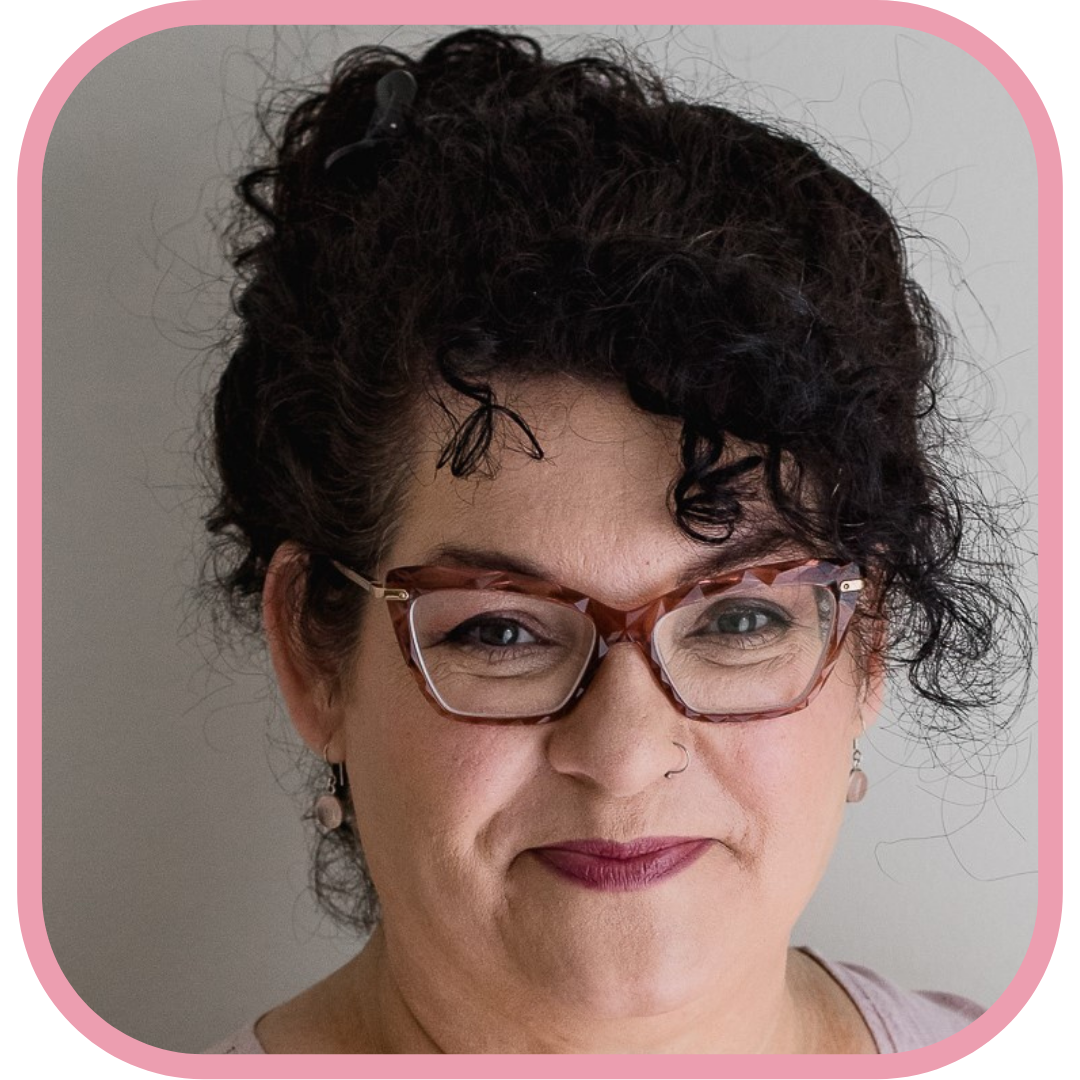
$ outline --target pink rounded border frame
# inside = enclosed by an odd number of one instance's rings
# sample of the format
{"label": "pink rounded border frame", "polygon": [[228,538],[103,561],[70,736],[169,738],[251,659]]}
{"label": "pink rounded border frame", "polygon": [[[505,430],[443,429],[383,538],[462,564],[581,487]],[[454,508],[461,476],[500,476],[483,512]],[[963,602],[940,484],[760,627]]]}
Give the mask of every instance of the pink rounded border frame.
{"label": "pink rounded border frame", "polygon": [[[179,1077],[351,1077],[360,1073],[388,1077],[542,1077],[557,1074],[579,1077],[724,1076],[759,1077],[899,1077],[940,1068],[973,1052],[1002,1030],[1023,1009],[1045,972],[1057,938],[1062,908],[1063,789],[1062,754],[1063,677],[1061,580],[1063,527],[1062,416],[1063,297],[1062,178],[1059,147],[1045,107],[1027,77],[1003,50],[970,25],[929,7],[878,0],[765,0],[734,12],[726,4],[684,0],[663,12],[688,24],[888,25],[931,33],[966,51],[996,77],[1020,110],[1032,139],[1038,171],[1039,447],[1041,486],[1039,572],[1042,634],[1040,716],[1053,720],[1041,728],[1039,758],[1039,894],[1036,925],[1028,951],[1012,983],[982,1017],[957,1034],[926,1049],[879,1057],[692,1055],[666,1057],[563,1055],[556,1066],[543,1055],[372,1056],[359,1071],[356,1056],[201,1056],[157,1049],[123,1034],[91,1010],[69,984],[52,953],[42,913],[41,745],[42,671],[40,650],[22,647],[18,657],[18,906],[24,942],[37,978],[58,1009],[86,1038],[123,1061],[152,1072]],[[87,72],[118,48],[142,36],[181,25],[295,23],[297,5],[289,0],[189,0],[147,9],[115,22],[87,41],[58,70],[39,99],[26,130],[18,171],[18,414],[20,422],[18,476],[19,642],[41,642],[42,380],[42,295],[41,174],[48,137],[68,96]],[[522,2],[399,0],[394,13],[417,23],[492,24],[517,23],[543,25],[565,14],[567,25],[582,21],[581,4]],[[651,20],[649,6],[639,0],[595,0],[587,5],[590,22]],[[366,9],[343,0],[311,0],[302,7],[305,24],[350,23]]]}

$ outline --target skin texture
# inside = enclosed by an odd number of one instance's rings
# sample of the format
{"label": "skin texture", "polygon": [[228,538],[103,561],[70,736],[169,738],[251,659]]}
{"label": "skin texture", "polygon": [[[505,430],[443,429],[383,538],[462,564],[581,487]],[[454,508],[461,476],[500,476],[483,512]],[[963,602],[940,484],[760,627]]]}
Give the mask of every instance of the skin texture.
{"label": "skin texture", "polygon": [[[347,765],[360,835],[384,911],[384,922],[362,955],[328,980],[265,1018],[257,1030],[267,1050],[490,1052],[874,1052],[865,1027],[842,991],[806,955],[788,950],[791,930],[823,874],[843,817],[852,741],[876,713],[879,679],[858,670],[849,645],[820,694],[806,710],[772,721],[713,725],[687,719],[670,705],[635,645],[614,645],[585,695],[568,717],[547,725],[470,725],[449,720],[432,710],[404,665],[387,615],[374,603],[365,619],[356,660],[335,688],[308,663],[293,638],[284,580],[298,553],[286,545],[275,559],[266,592],[266,617],[273,661],[295,726],[311,748]],[[441,435],[435,413],[415,465],[413,491],[387,563],[378,570],[428,562],[431,550],[443,542],[495,551],[544,566],[547,578],[625,609],[665,592],[704,549],[679,532],[666,506],[667,487],[678,473],[677,423],[643,413],[615,388],[596,389],[562,379],[519,388],[509,401],[530,423],[546,453],[540,462],[506,448],[494,479],[458,480],[433,467]],[[712,841],[705,855],[673,877],[634,892],[594,892],[554,874],[529,849],[571,839],[629,840],[651,836],[702,837]],[[663,775],[684,762],[675,740],[690,750],[690,768],[669,780]],[[797,548],[780,547],[754,563],[798,556]],[[752,516],[735,543],[758,530]]]}

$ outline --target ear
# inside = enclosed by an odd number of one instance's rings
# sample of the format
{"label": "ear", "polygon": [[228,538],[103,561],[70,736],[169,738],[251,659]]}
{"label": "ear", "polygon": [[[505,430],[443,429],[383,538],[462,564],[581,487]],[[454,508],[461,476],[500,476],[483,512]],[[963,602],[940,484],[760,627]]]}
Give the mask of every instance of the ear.
{"label": "ear", "polygon": [[307,568],[307,555],[297,544],[288,541],[277,549],[268,568],[263,589],[262,616],[268,647],[278,684],[294,727],[309,748],[320,757],[324,755],[330,760],[342,760],[342,748],[335,749],[342,718],[325,672],[319,670],[305,650],[299,630],[300,605]]}
{"label": "ear", "polygon": [[886,683],[884,658],[875,651],[868,657],[859,710],[859,715],[863,731],[877,721],[883,707]]}
{"label": "ear", "polygon": [[862,681],[858,714],[862,730],[871,726],[877,721],[883,708],[886,686],[886,665],[884,655],[884,650],[887,634],[887,624],[882,621],[874,627],[864,655]]}

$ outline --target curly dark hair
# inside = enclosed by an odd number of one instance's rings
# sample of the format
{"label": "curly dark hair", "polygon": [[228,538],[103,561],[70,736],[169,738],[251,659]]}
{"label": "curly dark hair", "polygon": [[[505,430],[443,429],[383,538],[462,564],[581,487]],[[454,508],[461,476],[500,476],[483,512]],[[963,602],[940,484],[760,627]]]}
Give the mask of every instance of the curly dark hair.
{"label": "curly dark hair", "polygon": [[[670,511],[688,537],[722,544],[741,516],[747,490],[763,490],[786,534],[815,550],[861,564],[875,581],[871,638],[885,662],[906,672],[921,734],[985,740],[1008,721],[1002,702],[1029,660],[1027,621],[992,506],[946,452],[957,436],[937,405],[951,351],[948,331],[908,271],[903,233],[879,200],[801,139],[713,104],[677,100],[657,74],[632,56],[591,56],[555,63],[529,37],[471,29],[441,39],[416,59],[385,47],[359,47],[338,60],[328,87],[267,115],[271,157],[240,180],[230,248],[238,279],[233,305],[239,323],[213,404],[213,455],[219,482],[207,524],[215,539],[207,572],[240,620],[256,630],[266,569],[278,545],[292,540],[308,554],[298,600],[305,646],[332,671],[354,651],[365,597],[330,568],[334,558],[370,572],[391,546],[410,459],[416,409],[426,399],[458,405],[440,463],[458,477],[495,472],[498,428],[519,432],[527,453],[543,454],[524,417],[498,402],[491,383],[565,373],[597,385],[622,385],[641,410],[681,420],[681,474],[670,490]],[[353,828],[322,838],[315,883],[319,896],[344,920],[369,928],[378,910]],[[357,149],[374,116],[378,80],[398,68],[413,75],[418,90],[398,132]]]}

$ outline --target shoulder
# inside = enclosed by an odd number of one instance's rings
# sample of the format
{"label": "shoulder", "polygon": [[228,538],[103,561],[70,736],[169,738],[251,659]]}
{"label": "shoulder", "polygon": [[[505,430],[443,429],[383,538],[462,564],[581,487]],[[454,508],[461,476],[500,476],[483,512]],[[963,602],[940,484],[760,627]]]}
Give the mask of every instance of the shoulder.
{"label": "shoulder", "polygon": [[201,1053],[207,1054],[261,1054],[265,1052],[255,1033],[255,1022],[252,1022],[227,1038],[219,1041]]}
{"label": "shoulder", "polygon": [[826,960],[809,950],[804,950],[834,978],[846,992],[862,1014],[877,1044],[880,1053],[903,1052],[931,1045],[956,1033],[978,1018],[985,1011],[980,1005],[962,996],[939,991],[910,991],[863,966]]}

